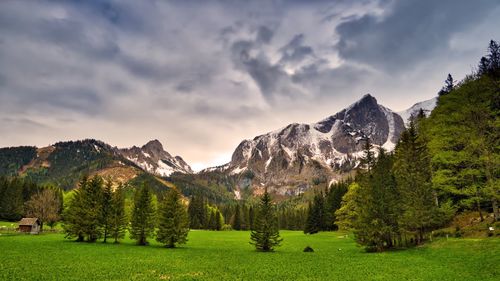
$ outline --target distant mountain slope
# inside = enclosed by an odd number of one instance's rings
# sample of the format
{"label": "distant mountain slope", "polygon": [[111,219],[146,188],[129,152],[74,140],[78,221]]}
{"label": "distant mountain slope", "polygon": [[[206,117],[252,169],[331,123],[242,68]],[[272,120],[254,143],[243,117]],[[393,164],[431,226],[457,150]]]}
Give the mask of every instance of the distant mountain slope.
{"label": "distant mountain slope", "polygon": [[433,98],[425,101],[419,102],[415,104],[409,108],[403,111],[398,112],[398,113],[402,118],[405,123],[406,124],[411,116],[414,115],[418,114],[418,113],[422,108],[428,117],[429,113],[436,107],[438,97]]}
{"label": "distant mountain slope", "polygon": [[[62,142],[43,148],[29,147],[13,147],[0,149],[0,175],[21,175],[40,183],[50,183],[65,189],[71,189],[75,187],[79,179],[84,175],[91,175],[98,174],[117,182],[126,183],[143,174],[150,173],[160,177],[168,176],[174,172],[187,173],[192,173],[190,166],[179,156],[173,157],[164,150],[160,142],[156,140],[149,142],[141,148],[135,147],[128,149],[118,149],[98,140],[88,139],[87,140]],[[158,179],[161,185],[166,185]]]}

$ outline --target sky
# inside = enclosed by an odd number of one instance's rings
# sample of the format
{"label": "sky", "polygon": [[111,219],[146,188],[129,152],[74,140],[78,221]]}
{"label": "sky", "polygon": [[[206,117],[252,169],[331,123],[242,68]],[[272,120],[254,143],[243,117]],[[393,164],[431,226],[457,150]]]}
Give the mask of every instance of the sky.
{"label": "sky", "polygon": [[141,146],[151,139],[158,139],[171,154],[181,156],[196,170],[228,162],[233,151],[241,141],[295,123],[312,123],[334,114],[368,93],[376,97],[378,102],[396,111],[404,110],[417,102],[433,98],[450,72],[457,81],[473,71],[491,39],[500,40],[500,0],[425,0],[247,1],[158,1],[151,0],[83,1],[37,1],[1,0],[0,5],[0,147],[26,145],[46,146],[59,141],[95,138],[119,147]]}

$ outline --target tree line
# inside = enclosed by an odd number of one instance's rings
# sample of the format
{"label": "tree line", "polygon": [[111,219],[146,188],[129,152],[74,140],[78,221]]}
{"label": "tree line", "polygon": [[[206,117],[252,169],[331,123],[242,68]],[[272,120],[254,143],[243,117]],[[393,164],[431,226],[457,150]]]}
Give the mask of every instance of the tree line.
{"label": "tree line", "polygon": [[130,221],[125,210],[125,196],[124,187],[120,185],[114,187],[111,181],[105,181],[98,175],[90,179],[85,176],[79,183],[79,188],[75,190],[73,196],[63,214],[63,227],[67,238],[74,238],[80,242],[94,242],[102,238],[104,243],[111,237],[117,244],[125,235],[128,228],[131,239],[135,240],[138,245],[147,245],[149,238],[155,237],[158,242],[163,243],[167,247],[174,247],[178,244],[185,244],[189,228],[187,209],[178,191],[172,188],[156,197],[146,183],[135,190],[132,203]]}
{"label": "tree line", "polygon": [[[149,245],[148,239],[152,238],[170,248],[186,243],[190,226],[203,227],[214,230],[221,230],[221,225],[224,221],[218,208],[211,206],[201,197],[193,197],[188,205],[178,189],[172,188],[156,196],[146,183],[135,190],[129,220],[125,210],[125,195],[123,186],[113,187],[112,181],[104,181],[99,175],[91,178],[84,177],[79,183],[79,188],[75,190],[73,195],[63,213],[63,228],[67,238],[74,239],[79,242],[95,242],[101,238],[105,244],[108,238],[112,238],[116,244],[124,238],[128,229],[131,239],[135,240],[138,245]],[[275,211],[275,207],[272,203],[267,189],[259,205],[250,239],[259,251],[271,251],[281,243]],[[237,230],[239,223],[237,219],[233,222]]]}

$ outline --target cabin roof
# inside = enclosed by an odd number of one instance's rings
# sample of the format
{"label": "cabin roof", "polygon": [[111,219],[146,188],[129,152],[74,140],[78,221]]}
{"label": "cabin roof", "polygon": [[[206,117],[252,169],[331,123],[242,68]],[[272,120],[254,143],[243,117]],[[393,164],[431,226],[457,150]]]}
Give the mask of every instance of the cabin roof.
{"label": "cabin roof", "polygon": [[39,225],[39,219],[37,218],[22,218],[20,222],[19,221],[19,226],[31,226],[36,224],[34,223],[38,223]]}

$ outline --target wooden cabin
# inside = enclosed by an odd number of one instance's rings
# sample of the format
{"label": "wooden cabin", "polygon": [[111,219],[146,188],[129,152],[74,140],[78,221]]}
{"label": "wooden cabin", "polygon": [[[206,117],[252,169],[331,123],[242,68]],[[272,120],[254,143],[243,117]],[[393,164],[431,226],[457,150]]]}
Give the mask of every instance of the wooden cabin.
{"label": "wooden cabin", "polygon": [[40,222],[38,218],[22,218],[20,222],[19,223],[19,231],[21,232],[33,234],[39,234],[40,230]]}

